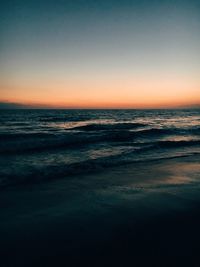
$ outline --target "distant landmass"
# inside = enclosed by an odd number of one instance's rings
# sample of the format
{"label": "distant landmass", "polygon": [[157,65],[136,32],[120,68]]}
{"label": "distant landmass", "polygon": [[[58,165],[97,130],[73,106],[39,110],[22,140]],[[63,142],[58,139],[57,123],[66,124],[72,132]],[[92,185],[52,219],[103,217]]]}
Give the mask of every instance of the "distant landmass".
{"label": "distant landmass", "polygon": [[18,103],[8,102],[0,102],[0,109],[37,109],[48,108],[47,106],[43,105],[31,105]]}
{"label": "distant landmass", "polygon": [[25,105],[14,103],[0,102],[0,109],[18,109],[27,108],[27,106]]}

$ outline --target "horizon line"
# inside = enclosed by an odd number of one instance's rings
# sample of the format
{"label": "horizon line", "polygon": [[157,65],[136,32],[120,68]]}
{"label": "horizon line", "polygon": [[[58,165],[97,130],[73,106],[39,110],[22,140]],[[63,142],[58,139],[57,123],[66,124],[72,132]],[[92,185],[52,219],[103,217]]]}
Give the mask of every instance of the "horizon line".
{"label": "horizon line", "polygon": [[141,105],[140,107],[138,106],[110,106],[87,106],[63,106],[65,105],[60,106],[56,105],[40,104],[29,104],[13,102],[4,101],[0,102],[0,110],[5,110],[29,109],[33,109],[37,110],[41,109],[68,110],[78,110],[76,109],[85,110],[124,110],[122,109],[131,110],[145,110],[143,109],[149,110],[158,109],[156,110],[163,109],[200,109],[200,104],[193,104],[189,105],[185,104],[181,105],[166,105],[146,106],[146,107]]}

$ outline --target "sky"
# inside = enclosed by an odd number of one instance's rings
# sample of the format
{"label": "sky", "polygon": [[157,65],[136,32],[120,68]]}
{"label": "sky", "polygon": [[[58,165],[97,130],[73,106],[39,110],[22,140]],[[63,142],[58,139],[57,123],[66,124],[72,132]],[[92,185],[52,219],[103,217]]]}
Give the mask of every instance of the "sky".
{"label": "sky", "polygon": [[32,105],[67,108],[139,108],[191,106],[200,104],[200,1],[196,0],[104,0],[47,0],[6,0],[0,2],[0,103],[8,102]]}

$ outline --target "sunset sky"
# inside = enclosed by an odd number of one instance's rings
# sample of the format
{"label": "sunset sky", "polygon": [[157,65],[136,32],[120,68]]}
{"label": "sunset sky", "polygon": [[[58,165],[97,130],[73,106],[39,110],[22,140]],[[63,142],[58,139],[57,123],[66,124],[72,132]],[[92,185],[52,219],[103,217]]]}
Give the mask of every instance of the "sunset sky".
{"label": "sunset sky", "polygon": [[53,107],[80,108],[118,108],[169,107],[195,105],[200,104],[200,1],[188,0],[102,0],[29,0],[20,1],[8,0],[0,3],[0,102],[9,102]]}

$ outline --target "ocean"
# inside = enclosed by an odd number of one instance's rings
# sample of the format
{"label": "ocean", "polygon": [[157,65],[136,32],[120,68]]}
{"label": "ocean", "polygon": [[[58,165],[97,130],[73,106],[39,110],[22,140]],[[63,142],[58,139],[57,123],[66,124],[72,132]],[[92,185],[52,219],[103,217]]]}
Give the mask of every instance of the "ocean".
{"label": "ocean", "polygon": [[199,267],[200,210],[200,110],[172,110],[24,110],[18,110],[0,110],[0,117],[0,266],[5,267],[77,267],[81,266],[96,267],[124,267],[128,266],[141,267],[185,267]]}
{"label": "ocean", "polygon": [[111,167],[132,163],[140,161],[146,162],[154,160],[165,159],[177,157],[185,157],[192,154],[200,153],[200,110],[0,110],[0,165],[2,166],[0,170],[0,187],[14,185],[47,182],[53,179],[68,179],[76,175],[80,175],[88,173],[105,171]]}

